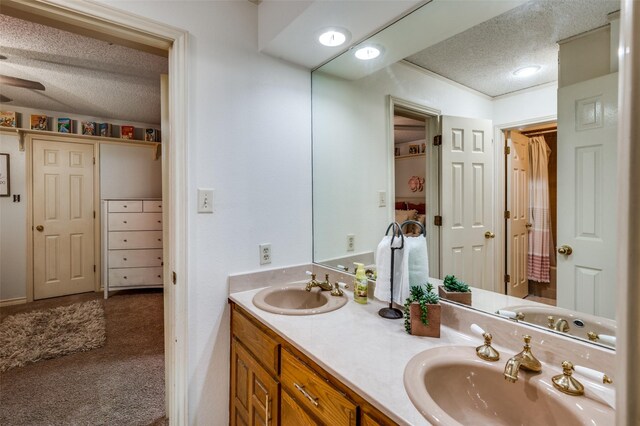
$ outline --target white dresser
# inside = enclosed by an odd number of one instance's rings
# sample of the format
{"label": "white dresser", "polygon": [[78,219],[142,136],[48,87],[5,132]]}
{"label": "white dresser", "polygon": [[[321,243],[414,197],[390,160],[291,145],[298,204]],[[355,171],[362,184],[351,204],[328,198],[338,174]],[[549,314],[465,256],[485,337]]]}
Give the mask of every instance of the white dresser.
{"label": "white dresser", "polygon": [[162,201],[157,199],[104,199],[102,203],[102,239],[103,243],[102,280],[104,288],[104,297],[108,299],[109,291],[122,289],[163,287],[163,266]]}

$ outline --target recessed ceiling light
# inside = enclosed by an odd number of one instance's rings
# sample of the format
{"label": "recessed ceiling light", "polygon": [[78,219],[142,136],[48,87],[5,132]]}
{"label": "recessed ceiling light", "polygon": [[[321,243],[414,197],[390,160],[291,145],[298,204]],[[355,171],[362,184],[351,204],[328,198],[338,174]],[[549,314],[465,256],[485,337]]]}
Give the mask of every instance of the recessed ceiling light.
{"label": "recessed ceiling light", "polygon": [[377,46],[369,45],[357,49],[355,53],[355,57],[361,60],[369,60],[374,59],[380,56],[381,52],[381,48]]}
{"label": "recessed ceiling light", "polygon": [[536,65],[534,66],[528,66],[520,68],[514,71],[513,74],[517,77],[527,77],[532,75],[536,73],[541,70],[541,66]]}
{"label": "recessed ceiling light", "polygon": [[339,46],[343,44],[347,41],[348,35],[348,31],[343,29],[333,28],[323,29],[321,34],[318,36],[318,40],[322,45],[330,47],[334,47]]}

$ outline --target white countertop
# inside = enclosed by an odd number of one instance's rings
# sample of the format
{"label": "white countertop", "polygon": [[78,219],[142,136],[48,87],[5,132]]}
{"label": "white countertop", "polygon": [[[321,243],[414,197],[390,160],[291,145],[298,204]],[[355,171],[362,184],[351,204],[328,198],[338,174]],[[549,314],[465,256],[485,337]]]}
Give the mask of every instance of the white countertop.
{"label": "white countertop", "polygon": [[480,338],[470,337],[443,325],[440,338],[411,336],[405,332],[403,319],[391,320],[379,317],[378,310],[388,305],[378,301],[371,301],[366,305],[355,304],[351,292],[345,290],[345,295],[349,300],[345,306],[335,311],[322,314],[306,316],[290,316],[274,314],[263,311],[253,305],[252,298],[260,289],[231,293],[230,299],[252,314],[260,321],[273,330],[319,365],[396,422],[405,425],[428,425],[429,423],[414,406],[405,391],[403,380],[405,366],[413,356],[427,349],[445,345],[469,345],[469,357],[475,357],[474,348],[482,343]]}

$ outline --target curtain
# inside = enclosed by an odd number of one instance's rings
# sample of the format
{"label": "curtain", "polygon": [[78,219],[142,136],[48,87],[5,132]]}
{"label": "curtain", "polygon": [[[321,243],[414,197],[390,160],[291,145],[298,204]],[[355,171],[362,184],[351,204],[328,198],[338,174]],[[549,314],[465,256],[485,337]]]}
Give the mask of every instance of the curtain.
{"label": "curtain", "polygon": [[532,226],[529,233],[528,262],[528,280],[546,283],[550,282],[550,255],[553,248],[551,225],[548,172],[548,162],[550,154],[550,150],[543,136],[537,136],[529,139],[529,164],[530,168],[529,191],[530,202],[529,207],[529,216]]}

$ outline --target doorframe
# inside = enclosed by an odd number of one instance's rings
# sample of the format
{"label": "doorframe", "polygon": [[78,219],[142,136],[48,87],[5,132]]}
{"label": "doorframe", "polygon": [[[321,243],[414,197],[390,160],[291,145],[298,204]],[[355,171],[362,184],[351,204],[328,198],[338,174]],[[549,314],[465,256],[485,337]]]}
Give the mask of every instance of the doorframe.
{"label": "doorframe", "polygon": [[515,130],[519,127],[537,125],[555,121],[556,123],[558,114],[499,124],[494,124],[494,156],[494,187],[493,189],[496,208],[494,216],[496,240],[502,243],[496,246],[494,269],[494,277],[496,277],[494,284],[494,291],[500,294],[505,294],[504,277],[506,273],[506,266],[505,258],[506,252],[504,243],[507,235],[506,222],[504,216],[504,211],[506,210],[505,199],[505,188],[506,182],[505,169],[506,165],[504,152],[504,148],[506,141],[504,132],[511,130]]}
{"label": "doorframe", "polygon": [[[395,203],[395,186],[394,117],[396,108],[405,109],[423,115],[429,119],[429,129],[426,140],[428,161],[426,165],[429,182],[427,194],[425,200],[429,214],[425,215],[425,229],[429,235],[435,238],[427,238],[428,253],[438,253],[438,258],[435,264],[436,268],[429,268],[430,275],[434,278],[440,278],[441,264],[440,248],[441,228],[434,224],[433,217],[441,214],[441,205],[440,200],[441,196],[440,179],[441,166],[440,161],[440,148],[427,139],[441,133],[441,110],[391,95],[388,95],[388,128],[387,141],[388,173],[389,178],[387,191],[389,195],[387,208],[389,217],[394,219]],[[391,182],[393,176],[393,185]]]}
{"label": "doorframe", "polygon": [[165,394],[166,414],[171,424],[188,424],[188,357],[187,332],[188,232],[188,197],[187,193],[188,177],[187,161],[188,157],[187,98],[188,91],[187,72],[189,35],[187,31],[100,3],[76,0],[3,0],[3,13],[45,24],[70,29],[88,35],[118,42],[145,50],[167,51],[169,60],[169,128],[164,132],[165,140],[162,158],[162,173],[166,183],[162,188],[164,209],[163,220],[167,227],[164,251],[165,324],[171,324],[170,328],[165,328]]}
{"label": "doorframe", "polygon": [[87,139],[72,139],[64,136],[44,135],[33,134],[29,133],[25,137],[26,206],[27,216],[26,221],[27,243],[26,261],[27,265],[26,284],[26,303],[34,301],[35,286],[34,277],[34,265],[33,258],[34,254],[33,201],[33,142],[39,140],[50,142],[73,143],[88,145],[92,145],[94,162],[93,173],[93,208],[95,213],[93,230],[94,234],[94,291],[100,291],[101,285],[101,264],[102,260],[101,251],[101,226],[100,203],[100,142]]}

